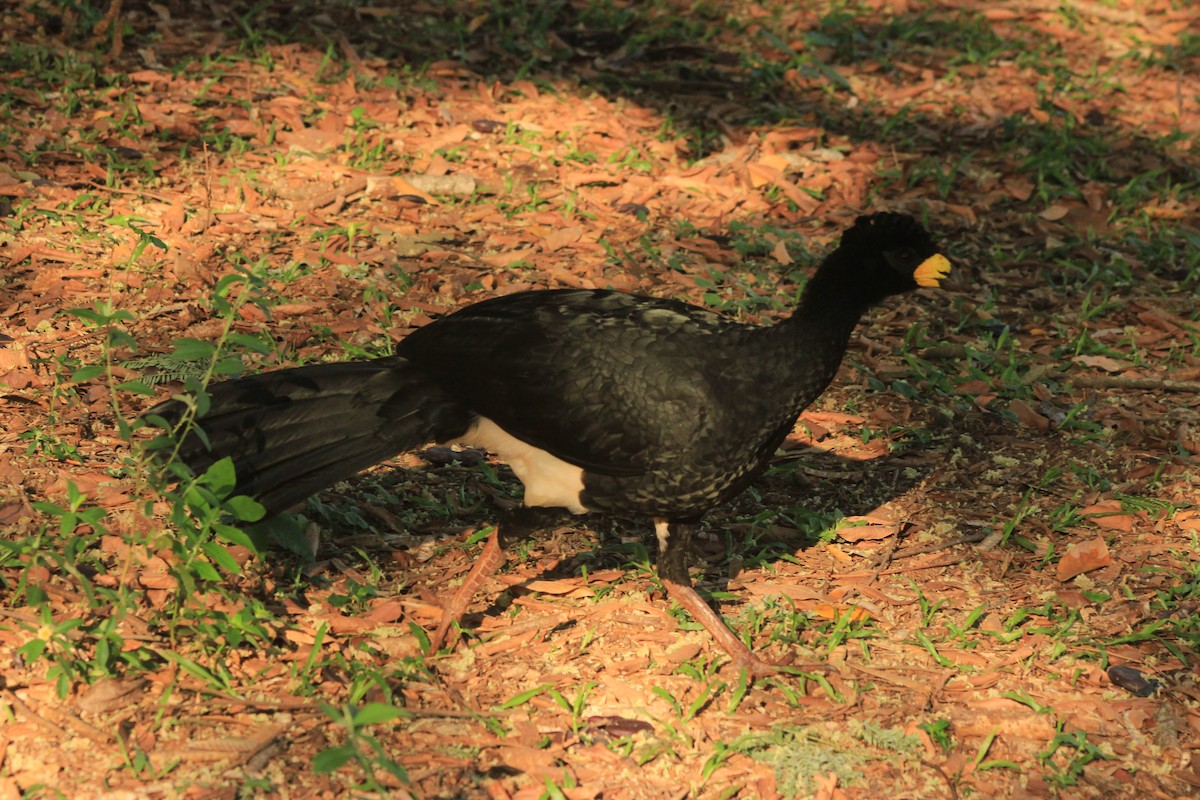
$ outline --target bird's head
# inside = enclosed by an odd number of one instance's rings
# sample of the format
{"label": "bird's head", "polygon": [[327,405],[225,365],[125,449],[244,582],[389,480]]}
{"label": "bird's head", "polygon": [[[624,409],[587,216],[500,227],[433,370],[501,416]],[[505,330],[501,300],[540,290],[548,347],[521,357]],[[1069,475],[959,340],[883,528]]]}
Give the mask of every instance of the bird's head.
{"label": "bird's head", "polygon": [[844,233],[840,244],[827,260],[838,262],[838,272],[842,280],[850,279],[860,286],[867,306],[891,295],[922,287],[937,287],[950,271],[951,265],[947,258],[939,253],[929,233],[912,216],[896,213],[877,213],[858,217],[854,225]]}

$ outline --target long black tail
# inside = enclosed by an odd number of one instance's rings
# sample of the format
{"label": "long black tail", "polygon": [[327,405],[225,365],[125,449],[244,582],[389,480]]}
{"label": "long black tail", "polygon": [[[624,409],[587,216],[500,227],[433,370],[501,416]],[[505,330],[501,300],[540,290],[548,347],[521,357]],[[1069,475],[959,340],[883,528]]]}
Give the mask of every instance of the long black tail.
{"label": "long black tail", "polygon": [[[397,356],[369,361],[321,364],[256,375],[209,386],[212,407],[198,422],[208,438],[208,446],[194,433],[185,436],[179,456],[198,473],[225,456],[233,458],[237,479],[237,493],[255,497],[272,514],[283,511],[314,493],[379,462],[430,441],[443,441],[464,435],[473,417],[470,411],[447,397],[429,378],[403,358]],[[150,410],[174,424],[185,409],[179,401],[168,401]]]}

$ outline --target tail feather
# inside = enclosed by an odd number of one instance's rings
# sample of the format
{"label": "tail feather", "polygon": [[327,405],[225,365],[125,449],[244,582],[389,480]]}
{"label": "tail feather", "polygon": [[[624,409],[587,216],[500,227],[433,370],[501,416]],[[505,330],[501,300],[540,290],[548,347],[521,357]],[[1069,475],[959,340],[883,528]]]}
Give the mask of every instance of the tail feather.
{"label": "tail feather", "polygon": [[[472,412],[449,399],[423,372],[399,356],[377,360],[316,365],[246,377],[208,387],[211,405],[207,414],[198,420],[209,441],[189,433],[180,446],[180,458],[197,472],[228,455],[234,461],[238,493],[254,496],[271,513],[279,513],[310,495],[379,462],[430,441],[442,441],[463,435],[472,420]],[[169,401],[151,410],[169,421],[176,422],[185,410],[181,402]]]}

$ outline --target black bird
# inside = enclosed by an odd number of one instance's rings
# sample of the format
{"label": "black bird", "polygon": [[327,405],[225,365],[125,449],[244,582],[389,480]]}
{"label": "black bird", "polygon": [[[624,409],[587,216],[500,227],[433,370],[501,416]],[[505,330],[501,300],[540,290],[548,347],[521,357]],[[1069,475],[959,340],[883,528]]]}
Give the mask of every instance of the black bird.
{"label": "black bird", "polygon": [[[436,652],[482,582],[503,563],[506,547],[553,521],[563,510],[652,517],[659,542],[658,572],[670,596],[702,623],[739,667],[769,672],[692,587],[686,563],[692,536],[704,512],[739,493],[762,472],[802,412],[832,381],[861,314],[884,298],[923,286],[935,288],[951,268],[928,234],[913,218],[891,212],[859,217],[810,279],[792,316],[772,326],[748,326],[684,303],[602,290],[526,291],[479,302],[419,328],[398,344],[395,355],[368,361],[321,364],[256,375],[210,386],[211,407],[199,421],[208,439],[186,433],[180,456],[196,472],[225,456],[233,457],[238,493],[254,497],[274,514],[357,472],[427,442],[462,443],[485,448],[509,464],[524,486],[523,506],[504,515],[447,610],[432,640]],[[172,424],[182,417],[185,404],[173,399],[150,411]]]}

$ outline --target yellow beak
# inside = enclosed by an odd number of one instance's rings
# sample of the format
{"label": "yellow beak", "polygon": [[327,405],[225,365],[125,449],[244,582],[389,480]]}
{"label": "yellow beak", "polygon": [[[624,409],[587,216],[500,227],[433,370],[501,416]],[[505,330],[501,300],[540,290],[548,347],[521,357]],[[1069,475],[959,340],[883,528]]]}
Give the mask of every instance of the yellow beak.
{"label": "yellow beak", "polygon": [[940,254],[934,254],[928,258],[917,267],[913,274],[914,279],[919,286],[926,287],[938,287],[940,283],[951,271],[951,265],[948,259]]}

